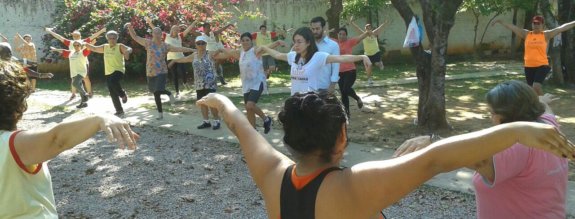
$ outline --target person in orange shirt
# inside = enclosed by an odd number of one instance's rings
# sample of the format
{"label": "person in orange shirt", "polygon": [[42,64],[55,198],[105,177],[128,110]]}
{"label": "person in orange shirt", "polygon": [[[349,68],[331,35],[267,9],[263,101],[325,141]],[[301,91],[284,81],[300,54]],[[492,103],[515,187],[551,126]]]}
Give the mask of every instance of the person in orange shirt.
{"label": "person in orange shirt", "polygon": [[525,48],[524,55],[524,70],[527,82],[535,91],[539,96],[543,95],[542,85],[546,77],[550,70],[547,54],[547,42],[552,38],[563,32],[575,27],[575,21],[569,22],[550,30],[544,30],[544,18],[539,15],[532,17],[532,31],[520,28],[514,25],[505,23],[500,20],[496,20],[493,25],[498,23],[510,30],[525,41],[524,48]]}

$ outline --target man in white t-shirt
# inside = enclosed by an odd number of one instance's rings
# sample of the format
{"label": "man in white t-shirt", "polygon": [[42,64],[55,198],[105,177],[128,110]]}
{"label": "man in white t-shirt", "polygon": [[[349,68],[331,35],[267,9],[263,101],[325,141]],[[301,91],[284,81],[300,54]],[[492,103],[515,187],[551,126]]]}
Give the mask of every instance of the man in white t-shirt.
{"label": "man in white t-shirt", "polygon": [[[319,16],[311,19],[310,24],[310,28],[314,35],[319,52],[325,52],[331,55],[340,55],[340,49],[338,44],[334,41],[324,34],[326,29],[326,22],[323,17]],[[330,63],[327,67],[322,69],[320,76],[318,78],[318,88],[322,90],[327,90],[330,92],[334,92],[335,86],[339,80],[339,63]]]}

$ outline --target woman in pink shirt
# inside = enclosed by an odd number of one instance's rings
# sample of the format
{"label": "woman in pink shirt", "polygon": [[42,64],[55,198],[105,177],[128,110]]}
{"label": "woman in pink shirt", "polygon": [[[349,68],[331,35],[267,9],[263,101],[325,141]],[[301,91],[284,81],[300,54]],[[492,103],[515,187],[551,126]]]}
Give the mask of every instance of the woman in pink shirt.
{"label": "woman in pink shirt", "polygon": [[[477,171],[472,179],[475,190],[477,206],[477,218],[487,218],[491,219],[502,218],[566,218],[566,193],[568,177],[568,163],[567,159],[559,157],[547,152],[517,143],[511,147],[498,153],[487,159],[468,167]],[[486,98],[488,104],[492,122],[496,125],[518,121],[529,121],[549,124],[559,128],[557,121],[548,103],[554,100],[552,95],[548,94],[539,97],[527,84],[517,81],[508,81],[498,85],[487,93]],[[400,156],[421,148],[431,143],[429,136],[421,136],[404,143],[395,154]]]}

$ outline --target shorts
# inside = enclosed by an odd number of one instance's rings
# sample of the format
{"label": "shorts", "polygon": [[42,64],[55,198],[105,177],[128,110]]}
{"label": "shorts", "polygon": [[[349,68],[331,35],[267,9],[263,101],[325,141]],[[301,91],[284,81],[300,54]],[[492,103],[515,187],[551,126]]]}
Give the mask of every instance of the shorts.
{"label": "shorts", "polygon": [[256,103],[257,103],[260,97],[263,92],[263,83],[260,83],[260,86],[258,90],[256,90],[250,89],[246,94],[245,92],[243,96],[244,98],[244,104],[247,104],[248,100],[249,101]]}
{"label": "shorts", "polygon": [[368,57],[372,63],[375,63],[383,61],[381,59],[381,51],[380,51],[375,54],[371,56],[368,56]]}
{"label": "shorts", "polygon": [[544,66],[534,67],[524,67],[525,74],[528,85],[532,86],[534,82],[541,84],[542,84],[549,73],[551,69],[548,65],[542,65]]}
{"label": "shorts", "polygon": [[200,90],[196,90],[197,98],[197,100],[199,100],[204,97],[210,93],[214,93],[217,91],[214,89],[204,89]]}
{"label": "shorts", "polygon": [[[39,71],[37,69],[39,68],[36,66],[32,66],[34,67],[28,67],[28,69],[36,72]],[[28,76],[29,79],[38,79],[38,77]]]}
{"label": "shorts", "polygon": [[268,70],[270,66],[276,66],[275,60],[272,56],[268,55],[264,55],[263,57],[262,55],[263,66],[264,70]]}
{"label": "shorts", "polygon": [[166,89],[167,78],[167,74],[163,73],[164,74],[157,74],[156,76],[152,77],[147,77],[148,87],[149,92],[154,93],[157,91],[165,91]]}

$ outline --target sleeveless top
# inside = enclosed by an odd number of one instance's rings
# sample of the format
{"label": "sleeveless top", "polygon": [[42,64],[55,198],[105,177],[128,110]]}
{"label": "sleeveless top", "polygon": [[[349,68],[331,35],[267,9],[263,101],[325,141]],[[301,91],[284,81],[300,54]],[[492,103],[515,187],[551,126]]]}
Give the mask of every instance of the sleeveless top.
{"label": "sleeveless top", "polygon": [[242,82],[242,92],[247,93],[251,90],[259,90],[260,84],[264,84],[264,90],[267,90],[265,72],[264,74],[262,59],[257,57],[255,53],[255,49],[252,47],[247,51],[241,50],[239,62],[240,73],[240,77]]}
{"label": "sleeveless top", "polygon": [[201,34],[207,38],[207,45],[206,47],[207,51],[215,51],[221,48],[224,48],[223,44],[221,42],[216,35],[211,32],[207,34],[203,33]]}
{"label": "sleeveless top", "polygon": [[547,65],[549,65],[547,54],[547,41],[543,32],[537,34],[531,31],[527,35],[525,40],[524,47],[525,47],[524,62],[525,67],[537,67]]}
{"label": "sleeveless top", "polygon": [[21,55],[21,58],[24,59],[24,58],[31,61],[35,62],[37,61],[36,48],[34,43],[28,43],[24,42],[19,48],[19,51]]}
{"label": "sleeveless top", "polygon": [[166,61],[166,57],[168,52],[168,45],[162,41],[158,46],[158,44],[154,44],[152,40],[147,40],[146,44],[147,56],[146,69],[146,73],[147,77],[154,77],[158,74],[167,74],[168,72]]}
{"label": "sleeveless top", "polygon": [[45,162],[34,165],[26,166],[21,162],[20,158],[15,149],[14,140],[18,132],[6,131],[2,130],[0,133],[0,211],[0,218],[58,218],[54,196],[52,190],[51,175]]}
{"label": "sleeveless top", "polygon": [[[182,47],[182,42],[181,33],[176,36],[178,37],[172,38],[170,34],[166,34],[166,36],[164,42],[172,46],[177,47]],[[183,53],[181,52],[168,52],[167,56],[167,60],[170,60],[177,59],[185,57]]]}
{"label": "sleeveless top", "polygon": [[328,168],[324,170],[306,185],[304,185],[302,189],[297,189],[292,178],[292,172],[295,166],[295,164],[286,169],[282,180],[280,196],[280,211],[281,219],[311,219],[315,218],[315,205],[317,193],[323,180],[330,172],[343,170],[340,167],[334,167]]}
{"label": "sleeveless top", "polygon": [[196,90],[200,90],[207,89],[215,90],[217,88],[214,68],[213,61],[209,57],[207,50],[202,57],[198,57],[198,53],[193,53],[193,62],[192,62],[194,74],[194,83]]}
{"label": "sleeveless top", "polygon": [[104,59],[105,75],[111,75],[113,72],[118,71],[125,73],[124,57],[120,49],[120,45],[116,43],[116,46],[112,48],[109,44],[105,44],[104,47]]}
{"label": "sleeveless top", "polygon": [[379,50],[378,40],[377,36],[373,35],[374,36],[368,36],[363,40],[364,52],[365,50],[364,54],[370,56],[374,55],[381,50]]}

